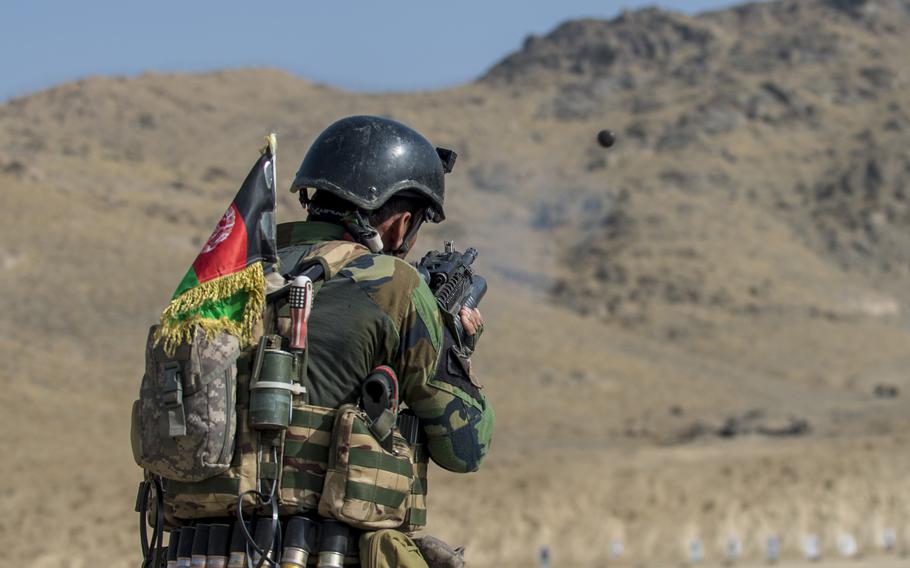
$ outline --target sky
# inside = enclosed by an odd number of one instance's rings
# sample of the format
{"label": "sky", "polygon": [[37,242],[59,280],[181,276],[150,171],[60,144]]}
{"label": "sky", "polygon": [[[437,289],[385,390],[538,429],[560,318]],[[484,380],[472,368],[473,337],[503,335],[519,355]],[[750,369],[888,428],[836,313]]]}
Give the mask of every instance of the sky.
{"label": "sky", "polygon": [[583,17],[613,18],[624,9],[635,9],[650,5],[691,14],[732,5],[729,0],[656,1],[564,0],[531,1],[509,0],[383,0],[280,0],[264,1],[209,0],[4,0],[3,17],[0,21],[0,101],[90,75],[136,75],[145,71],[186,72],[253,66],[279,67],[303,78],[357,91],[391,91],[441,88],[473,80],[506,55],[518,49],[528,34],[545,34],[565,20]]}

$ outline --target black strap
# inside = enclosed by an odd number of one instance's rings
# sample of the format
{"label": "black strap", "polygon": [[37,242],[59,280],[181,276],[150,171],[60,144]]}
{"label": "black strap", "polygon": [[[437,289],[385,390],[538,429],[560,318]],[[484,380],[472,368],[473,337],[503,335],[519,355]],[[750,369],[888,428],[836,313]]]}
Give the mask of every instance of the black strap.
{"label": "black strap", "polygon": [[136,506],[136,510],[139,514],[139,529],[141,549],[143,558],[143,568],[147,567],[149,555],[149,541],[147,529],[148,527],[147,523],[148,501],[150,489],[150,480],[145,480],[140,483],[137,495]]}
{"label": "black strap", "polygon": [[[140,540],[143,558],[142,568],[158,568],[160,564],[160,556],[163,540],[163,502],[164,496],[161,484],[157,478],[151,477],[141,483],[137,497],[136,508],[140,515]],[[155,494],[155,525],[150,542],[148,534],[148,518],[149,510],[148,506],[152,490]]]}
{"label": "black strap", "polygon": [[153,478],[155,497],[155,502],[156,506],[155,513],[155,528],[153,534],[153,539],[155,548],[153,556],[153,567],[158,568],[161,564],[161,560],[160,555],[162,550],[164,527],[164,493],[162,485],[159,478]]}
{"label": "black strap", "polygon": [[434,379],[451,385],[461,390],[479,403],[483,403],[483,398],[478,387],[471,380],[463,348],[458,348],[458,342],[448,326],[444,326],[443,340]]}
{"label": "black strap", "polygon": [[[272,541],[269,548],[276,551],[276,558],[280,556],[281,543],[277,488],[277,483],[272,486],[270,495],[266,495],[256,490],[250,490],[242,493],[238,499],[236,515],[242,532],[246,541],[246,550],[247,568],[253,568],[252,559],[250,552],[251,547],[259,556],[259,560],[255,568],[261,568],[267,561],[271,567],[278,567],[278,562],[274,559],[267,558],[268,550],[261,549],[256,542],[254,536],[250,534],[243,513],[243,501],[247,494],[253,495],[260,506],[271,505],[271,527]],[[256,524],[256,515],[254,514],[249,525],[255,529]]]}

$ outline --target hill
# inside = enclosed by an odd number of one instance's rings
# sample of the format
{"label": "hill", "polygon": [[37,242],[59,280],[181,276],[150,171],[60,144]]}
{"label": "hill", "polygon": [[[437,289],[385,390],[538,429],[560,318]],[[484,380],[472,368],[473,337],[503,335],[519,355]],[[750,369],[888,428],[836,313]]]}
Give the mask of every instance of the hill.
{"label": "hill", "polygon": [[[829,550],[841,531],[856,533],[867,550],[884,526],[907,526],[907,457],[908,327],[910,126],[910,3],[893,0],[787,0],[742,6],[692,17],[654,9],[625,13],[614,19],[567,22],[541,38],[535,36],[473,83],[444,91],[372,95],[345,92],[270,69],[229,70],[197,75],[147,74],[134,79],[91,77],[0,104],[0,356],[5,362],[0,476],[8,480],[0,515],[0,546],[21,555],[44,536],[53,517],[60,549],[40,551],[31,564],[132,563],[137,551],[132,503],[139,475],[128,450],[128,413],[138,389],[144,336],[246,173],[264,133],[279,132],[279,187],[286,187],[309,143],[333,118],[361,112],[400,118],[461,155],[449,182],[450,221],[423,234],[417,248],[437,247],[443,237],[480,249],[479,266],[492,285],[483,306],[489,323],[476,359],[499,419],[490,463],[476,476],[431,475],[431,530],[468,547],[470,559],[483,566],[529,565],[539,545],[552,545],[556,559],[576,565],[603,564],[610,539],[624,539],[627,563],[680,559],[690,538],[701,537],[715,559],[733,533],[743,538],[747,557],[759,558],[766,535],[785,533],[785,555],[795,556],[803,534],[821,533]],[[279,216],[285,221],[302,216],[292,195],[281,192]],[[618,145],[606,151],[593,138],[601,127],[617,131]]]}

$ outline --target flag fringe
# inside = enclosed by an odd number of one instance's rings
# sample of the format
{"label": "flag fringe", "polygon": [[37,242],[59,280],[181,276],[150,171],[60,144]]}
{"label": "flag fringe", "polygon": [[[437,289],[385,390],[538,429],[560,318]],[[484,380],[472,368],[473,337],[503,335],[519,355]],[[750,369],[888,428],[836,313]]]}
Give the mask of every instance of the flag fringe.
{"label": "flag fringe", "polygon": [[[172,300],[161,316],[160,326],[156,334],[156,344],[163,342],[165,353],[172,355],[180,344],[192,341],[197,327],[203,330],[206,338],[210,340],[219,333],[226,332],[237,337],[243,347],[252,344],[255,325],[261,316],[265,301],[265,291],[266,283],[262,263],[257,261],[241,271],[216,278],[195,286]],[[180,315],[199,310],[206,302],[215,302],[229,297],[241,291],[248,291],[249,298],[245,305],[241,321],[235,321],[225,317],[217,319],[206,318],[196,314],[181,320]]]}

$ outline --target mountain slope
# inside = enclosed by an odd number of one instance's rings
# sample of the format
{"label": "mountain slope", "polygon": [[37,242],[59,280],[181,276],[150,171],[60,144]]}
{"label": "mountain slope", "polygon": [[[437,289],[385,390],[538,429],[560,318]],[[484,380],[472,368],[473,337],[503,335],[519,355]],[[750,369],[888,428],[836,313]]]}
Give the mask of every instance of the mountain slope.
{"label": "mountain slope", "polygon": [[[492,285],[483,307],[489,321],[476,360],[498,416],[495,451],[477,476],[432,475],[432,530],[469,546],[469,557],[479,565],[528,565],[542,543],[576,566],[605,561],[610,537],[626,540],[629,562],[679,559],[687,539],[700,535],[716,557],[730,533],[748,534],[747,555],[760,558],[764,535],[780,530],[790,536],[785,553],[793,556],[802,533],[816,530],[829,540],[846,529],[872,538],[865,523],[899,524],[910,497],[896,482],[908,473],[905,448],[908,347],[908,140],[910,10],[904,1],[792,0],[748,5],[692,17],[653,9],[626,13],[615,19],[566,22],[545,37],[532,38],[474,83],[439,92],[366,95],[344,92],[267,69],[83,80],[0,104],[0,353],[6,365],[1,393],[5,456],[0,477],[19,480],[6,490],[0,517],[0,545],[15,555],[43,537],[51,514],[75,566],[115,555],[128,565],[136,556],[132,494],[140,475],[128,452],[128,412],[138,388],[144,337],[256,156],[263,134],[279,132],[279,186],[286,188],[310,141],[334,118],[355,113],[383,114],[405,121],[460,155],[449,185],[450,220],[423,233],[417,249],[439,247],[444,237],[481,250],[478,265]],[[285,221],[302,216],[292,195],[281,192],[279,217]],[[594,135],[606,126],[618,132],[618,144],[608,151],[595,145]],[[33,564],[59,564],[61,554],[48,549]]]}

